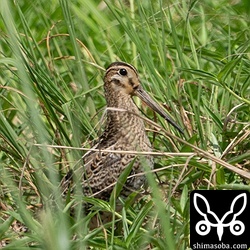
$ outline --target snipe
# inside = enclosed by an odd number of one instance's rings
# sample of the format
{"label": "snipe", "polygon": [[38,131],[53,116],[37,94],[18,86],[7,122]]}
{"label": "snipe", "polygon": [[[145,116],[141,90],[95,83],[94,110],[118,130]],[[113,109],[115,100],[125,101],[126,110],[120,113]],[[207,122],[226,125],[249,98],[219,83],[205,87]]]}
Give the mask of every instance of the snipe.
{"label": "snipe", "polygon": [[[92,148],[103,150],[144,151],[149,152],[153,149],[146,134],[143,120],[139,117],[140,113],[132,98],[133,96],[137,96],[145,103],[164,118],[177,129],[182,132],[182,130],[166,113],[143,89],[140,84],[140,80],[137,71],[133,66],[123,62],[113,62],[107,69],[104,78],[104,84],[105,96],[107,103],[107,121],[105,130],[98,140],[98,143]],[[125,168],[134,160],[131,175],[143,172],[144,169],[139,158],[137,160],[136,155],[95,151],[89,151],[83,157],[84,164],[81,177],[84,195],[107,200],[110,196],[115,183]],[[139,190],[144,183],[145,179],[144,175],[128,179],[121,193],[126,194],[134,190]],[[144,161],[149,167],[153,168],[153,156],[146,155]],[[72,178],[70,173],[68,180]],[[79,174],[77,174],[76,178],[80,178]]]}

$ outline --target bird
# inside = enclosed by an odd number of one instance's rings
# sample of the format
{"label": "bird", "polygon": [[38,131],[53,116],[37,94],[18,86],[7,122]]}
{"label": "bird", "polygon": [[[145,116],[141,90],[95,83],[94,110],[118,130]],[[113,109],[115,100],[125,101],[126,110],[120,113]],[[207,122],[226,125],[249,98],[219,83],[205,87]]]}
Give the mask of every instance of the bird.
{"label": "bird", "polygon": [[[162,107],[153,100],[147,92],[143,89],[137,69],[133,66],[124,62],[113,62],[107,68],[104,77],[104,92],[107,105],[106,114],[107,117],[105,129],[101,135],[97,140],[96,144],[82,157],[83,163],[83,167],[77,170],[79,172],[70,171],[64,180],[64,186],[72,182],[73,176],[80,178],[83,194],[89,196],[104,200],[109,199],[115,184],[123,171],[133,163],[130,175],[135,176],[132,178],[128,178],[123,187],[121,194],[126,198],[131,192],[140,190],[144,186],[146,179],[144,173],[144,164],[152,169],[154,164],[153,157],[150,153],[153,149],[145,130],[145,126],[144,121],[141,117],[141,113],[134,101],[133,97],[137,96],[147,105],[166,120],[178,130],[182,133],[182,129],[175,121],[170,118]],[[121,151],[137,151],[149,152],[142,161],[136,154],[130,154],[122,153]]]}

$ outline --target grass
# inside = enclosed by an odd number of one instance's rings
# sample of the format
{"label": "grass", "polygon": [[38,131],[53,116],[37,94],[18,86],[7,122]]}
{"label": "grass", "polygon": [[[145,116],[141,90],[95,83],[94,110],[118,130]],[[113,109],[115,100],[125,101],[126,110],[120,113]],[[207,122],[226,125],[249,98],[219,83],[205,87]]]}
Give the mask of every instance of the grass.
{"label": "grass", "polygon": [[[250,168],[249,119],[250,106],[249,47],[249,1],[136,1],[99,1],[87,0],[65,1],[47,1],[35,0],[31,2],[2,0],[0,4],[1,15],[0,26],[1,33],[0,78],[0,206],[0,241],[10,241],[3,249],[84,249],[88,246],[99,249],[189,249],[189,193],[195,189],[240,189],[249,191]],[[102,117],[105,109],[102,81],[105,67],[115,60],[127,61],[137,67],[141,77],[143,87],[185,128],[185,135],[181,135],[148,109],[138,103],[151,121],[145,121],[149,130],[148,134],[154,146],[155,156],[155,169],[162,185],[152,172],[145,169],[151,192],[137,203],[133,202],[133,193],[125,202],[121,212],[114,212],[114,200],[106,202],[82,196],[79,189],[72,199],[77,204],[74,218],[69,216],[70,201],[67,205],[61,198],[58,187],[61,178],[69,170],[77,167],[84,151],[89,148],[103,127]],[[115,228],[114,223],[90,231],[87,222],[96,212],[107,210],[114,213],[113,219],[119,221],[121,229]],[[84,216],[81,204],[85,200],[95,205],[89,216]],[[27,229],[23,233],[12,229],[14,221],[20,221]],[[50,199],[53,192],[57,205]],[[128,177],[124,174],[121,181]]]}

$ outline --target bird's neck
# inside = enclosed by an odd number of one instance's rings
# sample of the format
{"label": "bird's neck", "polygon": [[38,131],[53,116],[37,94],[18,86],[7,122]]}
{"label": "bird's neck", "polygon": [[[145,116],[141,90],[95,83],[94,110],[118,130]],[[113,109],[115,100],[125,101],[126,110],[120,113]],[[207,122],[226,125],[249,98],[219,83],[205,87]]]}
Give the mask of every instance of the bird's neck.
{"label": "bird's neck", "polygon": [[135,104],[133,100],[130,96],[126,94],[126,95],[113,96],[113,98],[108,98],[107,101],[107,106],[111,111],[112,109],[113,108],[119,110],[119,109],[123,110],[127,110],[134,113],[138,114],[139,112],[138,108]]}
{"label": "bird's neck", "polygon": [[116,128],[119,130],[129,126],[132,124],[137,124],[137,126],[144,130],[144,125],[143,120],[139,117],[140,113],[132,98],[128,95],[124,95],[124,96],[115,97],[111,98],[107,98],[107,126],[110,127]]}
{"label": "bird's neck", "polygon": [[105,130],[102,136],[102,141],[106,143],[106,146],[114,145],[117,143],[123,145],[124,142],[126,142],[123,147],[125,150],[127,146],[131,149],[138,150],[139,146],[140,150],[147,151],[151,149],[151,145],[145,132],[144,120],[140,117],[140,113],[137,107],[130,96],[127,95],[123,97],[120,96],[115,98],[107,98],[107,121]]}

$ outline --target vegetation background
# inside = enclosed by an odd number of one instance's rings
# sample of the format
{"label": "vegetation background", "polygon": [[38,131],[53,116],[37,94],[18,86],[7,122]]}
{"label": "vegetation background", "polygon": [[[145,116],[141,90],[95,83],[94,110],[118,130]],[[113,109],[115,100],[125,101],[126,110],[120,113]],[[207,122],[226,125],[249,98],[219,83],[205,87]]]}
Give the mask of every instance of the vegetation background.
{"label": "vegetation background", "polygon": [[[250,2],[246,0],[210,0],[206,1],[184,0],[161,0],[157,1],[121,0],[53,0],[49,1],[39,0],[1,0],[0,39],[0,224],[0,245],[5,249],[84,249],[88,246],[94,249],[189,249],[189,193],[195,189],[240,189],[249,191],[250,167],[250,76],[249,72],[250,62]],[[105,113],[105,102],[102,85],[103,69],[116,60],[126,61],[137,67],[144,87],[185,129],[185,135],[181,135],[164,121],[138,102],[144,112],[155,124],[146,122],[155,153],[155,169],[158,179],[153,172],[147,174],[150,190],[140,201],[134,204],[132,194],[125,202],[121,213],[113,212],[113,222],[89,231],[88,220],[99,211],[113,211],[112,201],[106,202],[76,195],[68,203],[62,200],[58,186],[61,178],[68,170],[75,168],[84,152],[81,148],[89,148],[103,127],[102,117]],[[81,203],[86,199],[95,206],[87,217],[83,215]],[[69,217],[69,208],[73,201],[78,204],[75,216]],[[58,205],[52,205],[51,198],[52,192],[57,200]],[[120,231],[115,224],[115,220],[120,222]]]}

